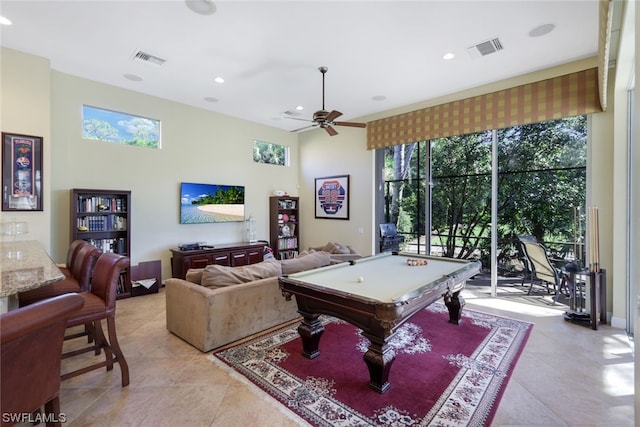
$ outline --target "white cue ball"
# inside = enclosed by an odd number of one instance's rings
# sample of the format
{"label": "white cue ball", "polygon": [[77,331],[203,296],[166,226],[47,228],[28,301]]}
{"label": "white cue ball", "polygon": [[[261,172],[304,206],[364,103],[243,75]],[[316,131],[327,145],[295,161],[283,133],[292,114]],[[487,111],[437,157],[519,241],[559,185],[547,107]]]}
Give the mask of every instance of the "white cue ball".
{"label": "white cue ball", "polygon": [[357,282],[363,282],[364,280],[363,276],[359,276],[357,279]]}

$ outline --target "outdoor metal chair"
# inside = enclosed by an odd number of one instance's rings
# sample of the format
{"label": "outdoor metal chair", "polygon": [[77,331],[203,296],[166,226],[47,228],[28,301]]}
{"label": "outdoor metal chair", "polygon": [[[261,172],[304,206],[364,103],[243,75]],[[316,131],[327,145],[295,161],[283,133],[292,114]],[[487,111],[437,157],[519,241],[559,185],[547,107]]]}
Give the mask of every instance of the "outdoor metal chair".
{"label": "outdoor metal chair", "polygon": [[554,301],[556,303],[560,293],[562,275],[559,269],[555,267],[548,257],[547,250],[542,244],[528,240],[521,240],[523,250],[530,268],[530,283],[528,293],[530,296],[534,283],[538,281],[542,282],[546,287],[547,292],[551,294],[550,285],[553,285]]}

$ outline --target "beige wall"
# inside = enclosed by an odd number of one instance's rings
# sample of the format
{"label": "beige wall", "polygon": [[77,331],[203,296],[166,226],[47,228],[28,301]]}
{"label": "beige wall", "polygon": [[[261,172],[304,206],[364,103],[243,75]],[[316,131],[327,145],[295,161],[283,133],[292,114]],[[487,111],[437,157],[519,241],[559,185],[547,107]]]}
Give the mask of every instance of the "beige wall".
{"label": "beige wall", "polygon": [[[245,214],[255,216],[258,238],[268,239],[268,198],[273,190],[281,189],[297,195],[298,169],[297,135],[291,133],[173,102],[101,84],[54,71],[52,75],[52,131],[55,149],[51,161],[55,165],[52,188],[55,209],[53,238],[55,258],[61,259],[69,240],[69,188],[85,188],[127,189],[132,191],[131,246],[132,263],[156,259],[163,260],[163,277],[170,277],[170,249],[181,243],[201,241],[212,244],[245,241],[244,223],[198,224],[179,224],[179,186],[182,181],[245,186]],[[161,150],[84,140],[81,136],[81,109],[84,104],[161,120]],[[290,146],[292,165],[288,167],[254,163],[252,156],[254,139]]]}
{"label": "beige wall", "polygon": [[52,147],[50,128],[50,76],[48,60],[19,52],[2,48],[0,52],[0,129],[4,132],[43,137],[43,211],[24,212],[2,211],[0,215],[0,222],[9,221],[14,218],[19,221],[27,221],[29,228],[29,233],[21,238],[39,241],[45,250],[50,251],[52,214],[50,193],[52,177],[51,155]]}
{"label": "beige wall", "polygon": [[[70,237],[70,188],[128,189],[132,191],[132,264],[161,258],[163,265],[163,277],[170,277],[170,249],[184,242],[205,241],[211,244],[244,241],[244,223],[203,224],[179,225],[179,185],[181,181],[244,185],[246,189],[246,214],[257,218],[257,236],[268,240],[268,196],[277,188],[297,196],[298,168],[298,151],[296,134],[86,80],[51,70],[48,61],[2,47],[2,112],[0,116],[2,130],[43,136],[45,143],[44,161],[45,197],[44,212],[32,212],[8,215],[4,211],[2,218],[16,217],[30,222],[29,238],[39,240],[57,262],[64,262]],[[83,104],[159,119],[162,123],[162,149],[158,150],[82,140],[82,108]],[[254,139],[286,145],[291,149],[291,167],[286,167],[253,163],[252,156]]]}
{"label": "beige wall", "polygon": [[[362,129],[340,127],[336,136],[331,137],[322,129],[300,133],[300,185],[301,216],[304,220],[303,233],[301,237],[303,248],[323,245],[329,241],[352,245],[364,255],[370,255],[375,253],[374,247],[376,236],[374,228],[373,168],[374,152],[366,149],[366,131]],[[315,178],[350,174],[349,197],[349,220],[340,220],[315,218]]]}

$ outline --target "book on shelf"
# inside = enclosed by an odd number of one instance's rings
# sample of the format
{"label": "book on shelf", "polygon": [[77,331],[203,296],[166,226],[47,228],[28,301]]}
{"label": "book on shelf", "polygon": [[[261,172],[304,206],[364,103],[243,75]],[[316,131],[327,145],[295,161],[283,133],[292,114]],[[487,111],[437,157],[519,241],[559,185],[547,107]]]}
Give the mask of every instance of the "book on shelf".
{"label": "book on shelf", "polygon": [[86,196],[82,195],[78,197],[78,211],[84,213],[89,212],[126,212],[126,201],[124,198],[120,197]]}
{"label": "book on shelf", "polygon": [[294,249],[298,247],[297,237],[293,236],[294,237],[283,237],[279,238],[278,243],[278,248],[279,250],[288,249]]}
{"label": "book on shelf", "polygon": [[298,251],[296,250],[288,250],[284,251],[280,251],[279,254],[281,260],[288,259],[292,259],[297,257],[298,255]]}

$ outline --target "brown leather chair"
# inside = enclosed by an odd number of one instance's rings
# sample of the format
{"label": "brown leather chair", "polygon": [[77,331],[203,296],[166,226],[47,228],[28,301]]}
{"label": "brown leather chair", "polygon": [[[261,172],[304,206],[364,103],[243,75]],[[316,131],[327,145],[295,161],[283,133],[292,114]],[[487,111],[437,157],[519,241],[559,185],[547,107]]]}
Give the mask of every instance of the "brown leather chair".
{"label": "brown leather chair", "polygon": [[90,289],[92,272],[97,259],[102,252],[100,249],[88,243],[79,247],[74,261],[71,267],[71,276],[54,283],[24,292],[18,294],[19,306],[23,307],[41,300],[68,293],[86,292]]}
{"label": "brown leather chair", "polygon": [[63,274],[67,277],[71,277],[72,275],[71,271],[76,259],[79,250],[82,246],[90,244],[89,242],[81,239],[77,239],[72,242],[69,247],[67,252],[66,263],[64,266],[59,266],[59,268]]}
{"label": "brown leather chair", "polygon": [[[105,360],[75,370],[61,375],[62,381],[105,366],[108,371],[112,370],[114,363],[118,363],[121,370],[123,388],[129,384],[129,375],[128,366],[120,347],[117,339],[115,318],[117,289],[121,276],[121,272],[129,266],[129,258],[115,253],[103,253],[98,259],[95,265],[90,291],[78,293],[85,301],[84,307],[67,321],[67,328],[83,325],[91,330],[95,342],[91,345],[61,354],[63,359],[92,351],[97,355],[104,349]],[[106,319],[108,332],[108,341],[103,332],[101,319]],[[65,338],[72,339],[84,335],[84,333],[72,334]]]}
{"label": "brown leather chair", "polygon": [[[33,420],[19,419],[27,414],[47,420],[46,425],[60,425],[60,405],[59,401],[61,356],[64,335],[67,319],[82,307],[84,300],[77,294],[66,294],[46,300],[0,315],[0,369],[2,373],[0,396],[1,425],[6,426]],[[45,414],[40,414],[39,410],[44,404]]]}

